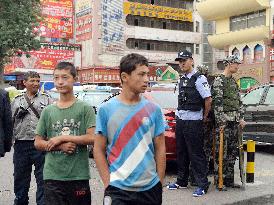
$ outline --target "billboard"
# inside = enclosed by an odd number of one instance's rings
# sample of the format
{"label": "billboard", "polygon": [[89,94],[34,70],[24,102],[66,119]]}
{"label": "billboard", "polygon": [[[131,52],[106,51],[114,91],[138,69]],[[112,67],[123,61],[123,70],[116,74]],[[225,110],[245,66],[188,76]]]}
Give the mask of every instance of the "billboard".
{"label": "billboard", "polygon": [[41,43],[41,49],[36,51],[30,51],[29,54],[32,55],[28,58],[24,53],[20,58],[19,56],[15,57],[12,58],[12,63],[7,65],[5,68],[5,74],[7,74],[13,72],[18,68],[31,69],[46,69],[50,70],[54,69],[58,62],[65,61],[75,63],[75,61],[76,53],[80,53],[81,51],[81,45],[77,44],[70,44],[48,43]]}
{"label": "billboard", "polygon": [[92,1],[90,0],[78,0],[75,5],[76,21],[76,26],[75,30],[76,34],[76,42],[79,42],[91,39],[92,37],[92,13],[91,15],[92,9]]}
{"label": "billboard", "polygon": [[187,21],[191,22],[193,21],[192,16],[192,11],[184,9],[160,6],[150,4],[146,4],[131,2],[124,2],[124,14],[128,14],[142,16],[152,17],[156,18],[169,19],[183,21]]}
{"label": "billboard", "polygon": [[40,24],[40,29],[39,27],[41,37],[57,38],[61,38],[72,39],[73,37],[73,0],[61,0],[63,1],[55,0],[41,0],[42,12],[43,19],[41,23]]}
{"label": "billboard", "polygon": [[124,37],[123,6],[123,1],[103,0],[101,5],[102,7],[102,29],[103,53],[114,53],[112,54],[122,53],[124,50]]}

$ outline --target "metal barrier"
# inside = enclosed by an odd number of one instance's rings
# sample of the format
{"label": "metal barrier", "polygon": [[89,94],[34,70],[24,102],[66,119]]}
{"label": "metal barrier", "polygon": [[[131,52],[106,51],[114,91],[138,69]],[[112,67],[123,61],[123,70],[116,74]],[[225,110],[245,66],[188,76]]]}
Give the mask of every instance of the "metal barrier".
{"label": "metal barrier", "polygon": [[248,140],[247,143],[247,156],[246,173],[246,183],[254,183],[255,164],[255,141],[251,140]]}

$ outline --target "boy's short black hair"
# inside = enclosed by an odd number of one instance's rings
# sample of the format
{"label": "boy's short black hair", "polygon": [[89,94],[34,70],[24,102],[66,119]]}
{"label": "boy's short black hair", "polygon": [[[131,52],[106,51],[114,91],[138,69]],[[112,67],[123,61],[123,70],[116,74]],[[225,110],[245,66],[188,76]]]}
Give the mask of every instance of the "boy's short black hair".
{"label": "boy's short black hair", "polygon": [[139,54],[133,53],[132,53],[123,57],[120,62],[120,76],[121,78],[121,73],[124,72],[130,75],[132,71],[134,71],[135,70],[137,65],[144,66],[142,65],[148,66],[148,59],[143,56]]}
{"label": "boy's short black hair", "polygon": [[30,78],[40,78],[40,77],[39,73],[38,73],[34,71],[29,71],[25,73],[24,72],[23,79],[24,80],[26,81]]}
{"label": "boy's short black hair", "polygon": [[56,66],[54,70],[54,71],[57,70],[61,70],[66,69],[64,70],[69,70],[71,75],[75,78],[77,75],[77,71],[75,67],[72,63],[68,62],[59,62]]}

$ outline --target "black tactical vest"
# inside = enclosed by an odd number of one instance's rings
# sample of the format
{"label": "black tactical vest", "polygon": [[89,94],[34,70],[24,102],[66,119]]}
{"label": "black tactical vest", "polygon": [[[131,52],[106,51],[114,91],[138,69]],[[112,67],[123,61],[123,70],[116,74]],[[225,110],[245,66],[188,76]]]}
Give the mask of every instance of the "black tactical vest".
{"label": "black tactical vest", "polygon": [[178,110],[183,110],[200,111],[202,107],[203,109],[204,103],[204,101],[200,94],[196,88],[195,83],[197,79],[201,74],[197,72],[198,73],[193,74],[189,80],[187,77],[183,76],[180,79],[179,86],[178,105]]}

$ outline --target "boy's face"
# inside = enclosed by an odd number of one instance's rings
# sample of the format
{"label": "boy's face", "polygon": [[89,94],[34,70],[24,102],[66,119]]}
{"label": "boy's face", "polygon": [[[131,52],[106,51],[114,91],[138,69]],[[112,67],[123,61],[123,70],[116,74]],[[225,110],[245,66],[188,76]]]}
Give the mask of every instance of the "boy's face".
{"label": "boy's face", "polygon": [[60,94],[64,94],[69,93],[73,91],[73,86],[76,80],[71,74],[69,69],[63,69],[59,70],[58,69],[54,70],[54,84],[57,90]]}
{"label": "boy's face", "polygon": [[40,78],[36,77],[29,77],[28,79],[23,81],[23,83],[25,86],[28,92],[33,93],[31,94],[36,94],[38,91],[40,83]]}
{"label": "boy's face", "polygon": [[123,79],[123,85],[127,86],[130,90],[137,94],[142,93],[144,93],[147,88],[149,80],[149,70],[147,66],[145,65],[136,65],[136,69],[129,74],[125,73],[122,73],[121,76]]}

